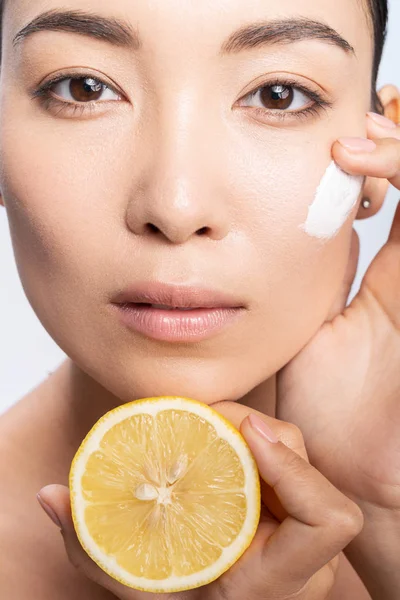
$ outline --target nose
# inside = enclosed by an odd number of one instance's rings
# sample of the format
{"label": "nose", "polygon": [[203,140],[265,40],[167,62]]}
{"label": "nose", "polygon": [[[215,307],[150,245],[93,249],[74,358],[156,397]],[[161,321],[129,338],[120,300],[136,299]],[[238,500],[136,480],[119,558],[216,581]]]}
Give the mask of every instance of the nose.
{"label": "nose", "polygon": [[[142,146],[140,158],[135,161],[133,183],[130,200],[126,214],[126,221],[130,230],[137,235],[163,237],[173,244],[184,244],[191,238],[201,236],[216,240],[222,240],[230,232],[230,216],[227,191],[221,193],[222,186],[218,178],[218,169],[215,162],[218,151],[202,134],[196,140],[196,133],[170,119],[168,125],[158,129],[158,135],[148,136],[152,140]],[[141,136],[142,144],[145,136]]]}

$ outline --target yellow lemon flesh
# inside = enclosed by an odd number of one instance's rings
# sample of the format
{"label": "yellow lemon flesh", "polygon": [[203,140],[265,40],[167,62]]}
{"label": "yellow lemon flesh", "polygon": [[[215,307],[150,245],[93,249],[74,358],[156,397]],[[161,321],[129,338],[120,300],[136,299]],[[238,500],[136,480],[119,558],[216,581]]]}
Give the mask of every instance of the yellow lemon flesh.
{"label": "yellow lemon flesh", "polygon": [[83,441],[72,462],[69,480],[73,521],[78,538],[85,551],[106,573],[126,586],[155,593],[174,592],[200,587],[216,579],[240,558],[255,536],[260,516],[260,482],[256,462],[242,435],[232,424],[211,407],[192,399],[176,397],[161,397],[138,400],[120,406],[105,414],[93,427]]}

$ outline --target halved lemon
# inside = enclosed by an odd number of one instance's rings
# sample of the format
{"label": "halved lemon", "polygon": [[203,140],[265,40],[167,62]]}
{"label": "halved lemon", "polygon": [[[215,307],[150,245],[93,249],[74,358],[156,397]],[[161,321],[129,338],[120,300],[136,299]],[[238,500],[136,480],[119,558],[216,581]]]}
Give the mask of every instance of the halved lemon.
{"label": "halved lemon", "polygon": [[78,538],[86,553],[111,577],[132,588],[155,593],[173,592],[197,588],[216,579],[240,558],[252,541],[259,523],[261,499],[259,474],[254,457],[240,432],[216,410],[196,400],[178,397],[162,397],[137,400],[120,406],[105,414],[93,427],[83,441],[72,462],[69,480],[73,521]]}

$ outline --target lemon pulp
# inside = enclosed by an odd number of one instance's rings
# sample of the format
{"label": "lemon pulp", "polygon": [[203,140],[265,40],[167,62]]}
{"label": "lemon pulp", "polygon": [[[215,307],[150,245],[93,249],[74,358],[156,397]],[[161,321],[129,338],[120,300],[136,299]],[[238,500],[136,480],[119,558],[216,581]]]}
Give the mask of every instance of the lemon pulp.
{"label": "lemon pulp", "polygon": [[246,443],[238,431],[216,411],[195,400],[167,397],[158,399],[145,399],[121,406],[102,417],[85,439],[73,462],[70,478],[71,500],[75,527],[82,545],[88,553],[106,572],[126,585],[148,591],[175,591],[197,587],[215,579],[240,557],[253,539],[259,521],[260,505],[259,477],[255,462]]}

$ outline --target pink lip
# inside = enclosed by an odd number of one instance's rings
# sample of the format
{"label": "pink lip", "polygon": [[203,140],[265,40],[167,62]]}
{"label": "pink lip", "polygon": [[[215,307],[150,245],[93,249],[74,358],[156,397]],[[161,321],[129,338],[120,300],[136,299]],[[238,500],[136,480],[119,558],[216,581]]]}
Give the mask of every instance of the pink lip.
{"label": "pink lip", "polygon": [[203,340],[218,332],[246,311],[240,308],[234,308],[194,309],[189,311],[175,310],[164,310],[136,304],[118,305],[121,320],[127,327],[145,335],[150,338],[163,341],[174,342],[191,342]]}
{"label": "pink lip", "polygon": [[[193,342],[203,340],[217,333],[236,320],[239,316],[244,314],[246,308],[242,302],[225,292],[189,287],[177,286],[154,283],[142,283],[129,288],[115,297],[113,303],[118,310],[122,323],[129,328],[153,339],[171,342]],[[148,306],[150,304],[178,307],[177,309],[165,310]],[[192,308],[192,310],[178,310],[182,308]]]}

